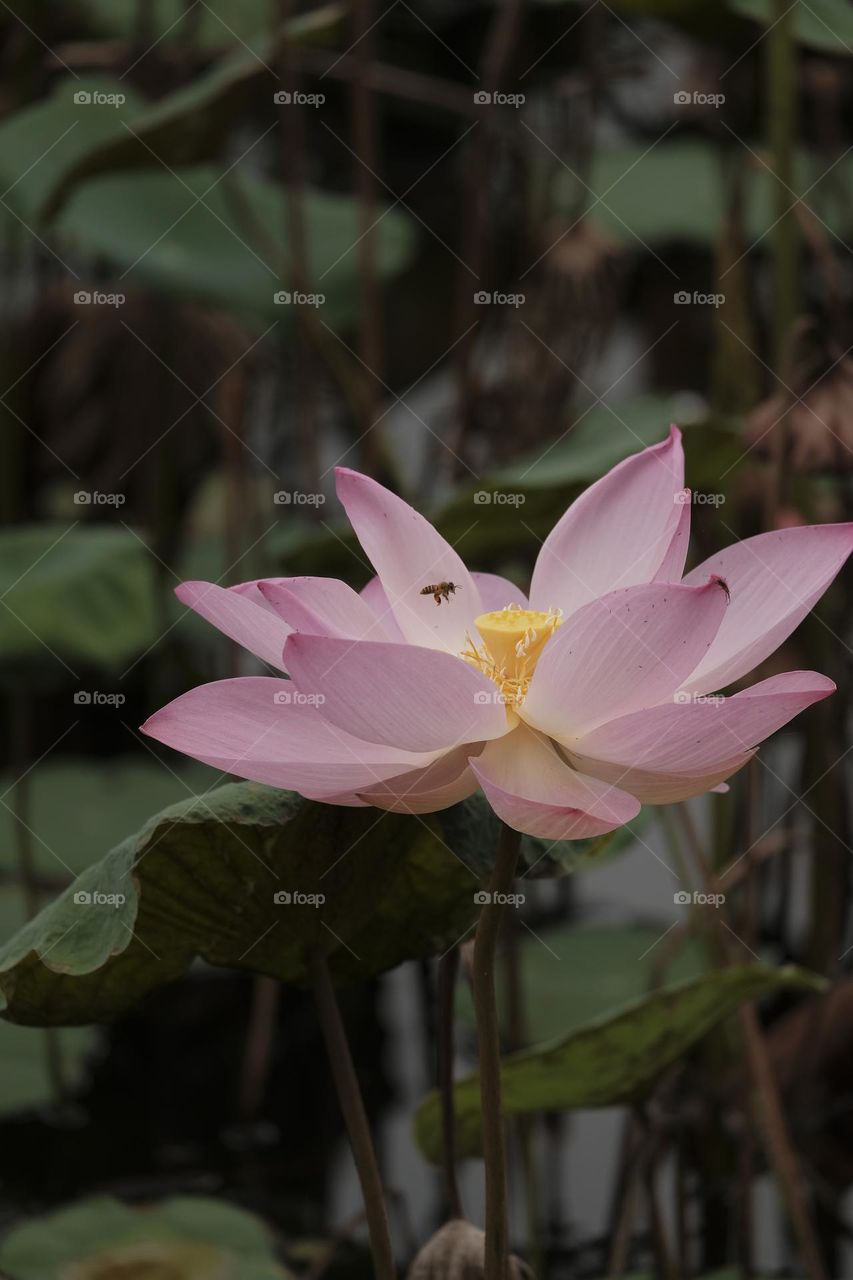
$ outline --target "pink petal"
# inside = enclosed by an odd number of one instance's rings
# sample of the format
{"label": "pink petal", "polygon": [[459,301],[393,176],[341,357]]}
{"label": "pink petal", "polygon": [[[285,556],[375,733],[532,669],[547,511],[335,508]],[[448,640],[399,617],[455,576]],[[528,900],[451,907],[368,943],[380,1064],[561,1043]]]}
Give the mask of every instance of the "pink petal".
{"label": "pink petal", "polygon": [[332,795],[326,794],[315,795],[306,790],[300,793],[307,799],[336,806],[365,808],[370,806],[356,794],[351,792],[337,793]]}
{"label": "pink petal", "polygon": [[541,610],[559,606],[568,614],[588,602],[618,588],[651,582],[665,561],[671,544],[681,525],[672,518],[677,496],[684,488],[681,433],[673,426],[667,440],[624,460],[582,494],[561,518],[541,547],[534,570],[530,595],[532,609]]}
{"label": "pink petal", "polygon": [[[684,489],[680,495],[676,495],[676,503],[674,509],[672,522],[673,534],[664,558],[654,577],[654,581],[675,582],[681,581],[688,552],[691,520],[692,495],[690,489]],[[682,497],[684,501],[679,504],[678,499]]]}
{"label": "pink petal", "polygon": [[727,791],[728,787],[721,779],[728,778],[752,758],[755,752],[745,752],[714,771],[702,774],[674,773],[661,773],[603,761],[580,754],[572,753],[572,762],[579,769],[612,785],[617,786],[633,795],[643,804],[668,804],[688,799],[711,791]]}
{"label": "pink petal", "polygon": [[286,789],[291,789],[315,796],[350,792],[382,782],[386,778],[400,775],[406,768],[421,769],[432,760],[428,755],[409,753],[358,740],[322,719],[315,706],[300,701],[293,682],[269,677],[250,677],[220,681],[194,688],[157,712],[142,727],[143,732],[176,750],[232,775]]}
{"label": "pink petal", "polygon": [[442,810],[465,799],[476,791],[478,783],[467,763],[472,747],[464,746],[447,753],[424,769],[411,771],[360,792],[360,797],[371,804],[388,811],[420,814]]}
{"label": "pink petal", "polygon": [[268,581],[277,581],[273,579],[258,579],[232,585],[227,589],[233,593],[248,598],[255,604],[266,609],[271,612],[276,613],[276,611],[262,594],[260,588],[260,583]]}
{"label": "pink petal", "polygon": [[323,717],[357,737],[415,752],[430,752],[494,738],[507,732],[507,714],[491,681],[459,658],[420,646],[382,642],[352,641],[316,636],[291,635],[288,642],[286,660],[299,693],[316,697]]}
{"label": "pink petal", "polygon": [[829,525],[792,527],[768,532],[734,544],[697,567],[684,579],[688,584],[703,580],[711,573],[720,575],[728,584],[731,594],[731,607],[708,654],[684,684],[693,692],[707,692],[723,688],[746,674],[776,650],[812,608],[839,571],[853,548],[853,523]]}
{"label": "pink petal", "polygon": [[519,713],[526,722],[561,741],[577,737],[609,719],[669,700],[711,645],[727,607],[727,596],[718,578],[698,587],[659,583],[619,590],[583,606],[563,623],[548,642],[536,668],[531,686]]}
{"label": "pink petal", "polygon": [[386,639],[385,632],[380,622],[363,598],[346,584],[336,579],[316,577],[300,577],[259,582],[259,590],[278,615],[286,621],[293,632],[357,639]]}
{"label": "pink petal", "polygon": [[201,581],[189,581],[179,585],[175,592],[179,600],[204,618],[227,636],[278,670],[284,670],[282,653],[285,641],[292,630],[283,620],[254,600],[251,588],[254,584],[242,584],[240,589],[223,588],[215,584]]}
{"label": "pink petal", "polygon": [[488,612],[502,610],[508,604],[516,604],[521,608],[528,608],[527,596],[512,583],[498,575],[481,572],[473,572],[471,576],[478,587],[482,604],[482,612]]}
{"label": "pink petal", "polygon": [[404,636],[400,629],[379,577],[375,575],[360,592],[362,599],[366,602],[385,630],[387,639],[399,642],[404,642]]}
{"label": "pink petal", "polygon": [[654,772],[698,775],[723,770],[734,761],[737,768],[752,749],[808,706],[835,691],[834,682],[816,672],[800,671],[772,677],[730,698],[707,701],[676,701],[621,717],[603,725],[573,743],[563,742],[567,749],[589,768],[592,760],[607,761]]}
{"label": "pink petal", "polygon": [[[365,552],[379,575],[402,633],[410,643],[448,651],[457,654],[465,648],[466,631],[471,629],[474,618],[483,611],[475,583],[459,556],[427,520],[401,499],[368,477],[344,468],[337,468],[337,492]],[[456,593],[437,605],[431,595],[421,595],[423,587],[449,581],[457,587]]]}
{"label": "pink petal", "polygon": [[492,807],[501,819],[516,830],[550,839],[580,839],[602,834],[624,824],[636,815],[640,807],[639,802],[626,793],[575,771],[562,761],[550,743],[521,724],[513,733],[495,742],[487,743],[481,755],[471,759],[470,766]]}

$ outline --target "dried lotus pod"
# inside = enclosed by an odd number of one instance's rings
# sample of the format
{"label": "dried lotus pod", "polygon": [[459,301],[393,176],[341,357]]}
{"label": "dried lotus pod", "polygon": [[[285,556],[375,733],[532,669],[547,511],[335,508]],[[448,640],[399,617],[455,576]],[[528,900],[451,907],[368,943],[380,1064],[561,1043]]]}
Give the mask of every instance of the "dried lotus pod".
{"label": "dried lotus pod", "polygon": [[789,369],[785,389],[776,391],[752,410],[744,425],[744,437],[750,448],[763,452],[772,451],[779,432],[783,432],[791,467],[796,471],[809,471],[838,469],[849,470],[853,465],[853,361],[846,355],[839,357],[823,343],[813,323],[803,320],[795,328],[790,340]]}
{"label": "dried lotus pod", "polygon": [[[415,1257],[407,1274],[407,1280],[481,1280],[485,1273],[485,1233],[464,1219],[454,1219],[447,1223],[426,1243]],[[519,1259],[511,1255],[508,1271],[509,1280],[532,1280],[532,1271]]]}

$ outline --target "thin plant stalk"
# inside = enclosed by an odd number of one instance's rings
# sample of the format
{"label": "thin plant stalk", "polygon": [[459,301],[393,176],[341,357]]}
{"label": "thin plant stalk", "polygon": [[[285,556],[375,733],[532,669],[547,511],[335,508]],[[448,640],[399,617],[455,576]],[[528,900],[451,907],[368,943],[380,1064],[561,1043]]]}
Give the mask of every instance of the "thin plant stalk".
{"label": "thin plant stalk", "polygon": [[508,1272],[509,1240],[507,1196],[506,1148],[501,1099],[501,1070],[500,1035],[495,986],[495,957],[506,896],[510,891],[515,874],[520,850],[520,834],[503,825],[489,886],[489,900],[482,907],[475,938],[472,982],[477,1031],[484,1159],[485,1163],[485,1263],[484,1280],[506,1280]]}
{"label": "thin plant stalk", "polygon": [[368,1121],[346,1035],[325,957],[319,949],[312,949],[307,956],[318,1016],[342,1113],[346,1126],[363,1196],[376,1280],[397,1280],[382,1182]]}
{"label": "thin plant stalk", "polygon": [[437,1031],[438,1085],[442,1114],[442,1145],[445,1188],[450,1216],[457,1219],[463,1216],[461,1199],[456,1172],[455,1127],[455,1113],[453,1087],[453,1069],[454,1047],[453,1027],[455,986],[459,963],[459,951],[454,947],[440,958],[438,969],[437,992]]}
{"label": "thin plant stalk", "polygon": [[[518,1116],[514,1127],[521,1160],[526,1196],[528,1255],[535,1275],[545,1275],[545,1247],[541,1226],[541,1205],[535,1141],[536,1133],[534,1116]],[[509,930],[505,958],[505,974],[507,998],[508,1046],[510,1053],[527,1048],[528,1038],[525,1014],[525,997],[519,936],[520,927],[514,919]]]}
{"label": "thin plant stalk", "polygon": [[[811,1280],[826,1280],[827,1275],[806,1201],[802,1191],[799,1164],[791,1143],[777,1082],[769,1056],[765,1039],[753,1004],[746,1004],[739,1011],[739,1021],[745,1052],[745,1060],[760,1108],[761,1131],[767,1156],[774,1169],[800,1251],[806,1275]],[[681,803],[677,810],[685,836],[702,874],[706,891],[713,891],[715,886],[703,845],[686,805]],[[732,963],[729,932],[725,929],[723,920],[715,915],[717,952],[723,965]]]}
{"label": "thin plant stalk", "polygon": [[354,183],[358,196],[359,224],[358,257],[359,294],[358,352],[364,375],[364,418],[359,425],[365,455],[372,473],[381,473],[382,451],[372,433],[378,411],[378,391],[384,376],[383,339],[376,257],[377,252],[376,177],[379,168],[376,96],[369,83],[369,71],[375,59],[375,0],[356,0],[353,9],[353,55],[356,73],[353,80],[351,98],[353,115]]}
{"label": "thin plant stalk", "polygon": [[245,1123],[253,1122],[259,1114],[269,1073],[281,987],[275,980],[265,975],[259,975],[254,980],[252,990],[252,1001],[242,1067],[238,1108],[240,1119]]}
{"label": "thin plant stalk", "polygon": [[[798,310],[799,236],[797,222],[793,211],[794,165],[797,117],[797,50],[793,27],[792,6],[785,0],[773,0],[770,12],[772,21],[767,33],[764,76],[766,125],[771,164],[774,175],[774,206],[777,217],[771,233],[773,350],[771,364],[783,386],[789,375],[785,367],[790,333]],[[765,504],[765,523],[768,528],[774,527],[778,509],[784,498],[786,456],[788,431],[784,417],[774,434],[770,481]]]}

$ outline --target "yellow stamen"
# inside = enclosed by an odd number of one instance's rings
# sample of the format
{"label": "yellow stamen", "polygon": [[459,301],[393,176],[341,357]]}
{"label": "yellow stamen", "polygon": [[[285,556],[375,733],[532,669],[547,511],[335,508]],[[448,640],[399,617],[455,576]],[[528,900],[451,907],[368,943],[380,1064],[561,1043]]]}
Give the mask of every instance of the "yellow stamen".
{"label": "yellow stamen", "polygon": [[552,610],[545,612],[522,609],[515,605],[509,605],[503,609],[483,614],[474,620],[483,642],[482,650],[467,636],[469,646],[460,656],[477,667],[496,684],[508,703],[519,704],[524,699],[537,661],[545,644],[562,621],[561,610]]}

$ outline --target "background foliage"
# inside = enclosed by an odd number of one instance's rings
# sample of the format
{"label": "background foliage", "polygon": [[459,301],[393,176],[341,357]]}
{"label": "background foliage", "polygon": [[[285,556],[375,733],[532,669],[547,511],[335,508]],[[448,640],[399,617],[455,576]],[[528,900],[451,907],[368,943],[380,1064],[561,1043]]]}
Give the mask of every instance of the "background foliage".
{"label": "background foliage", "polygon": [[[795,523],[849,519],[853,408],[850,322],[853,10],[846,0],[560,0],[295,4],[285,0],[10,0],[0,8],[0,691],[5,702],[0,821],[0,1270],[15,1280],[87,1280],[131,1273],[239,1280],[371,1273],[339,1160],[343,1136],[305,983],[305,947],[323,949],[338,985],[369,1112],[381,1135],[387,1184],[400,1189],[394,1239],[402,1266],[446,1215],[434,1097],[437,960],[469,937],[496,830],[481,800],[421,822],[307,803],[153,751],[136,726],[189,685],[257,668],[174,600],[176,582],[200,577],[227,584],[270,574],[336,574],[360,588],[370,573],[334,499],[332,468],[339,462],[371,473],[423,508],[471,565],[525,583],[542,538],[576,493],[624,457],[682,424],[694,503],[692,563],[735,538]],[[647,813],[612,840],[576,846],[524,842],[523,897],[503,939],[501,1000],[512,1123],[515,1233],[542,1276],[800,1274],[802,1243],[765,1187],[784,1142],[821,1260],[808,1274],[841,1275],[849,1264],[850,1104],[849,853],[850,580],[844,576],[764,674],[798,665],[828,672],[840,690],[778,738],[727,794],[678,814]],[[477,1086],[464,951],[456,1005],[460,1152],[478,1151]],[[295,884],[326,896],[323,907],[279,908],[273,893]],[[726,894],[722,911],[672,900],[711,887]],[[775,1122],[756,1105],[756,1080],[779,1091]],[[476,1220],[480,1188],[467,1177],[465,1206]]]}

